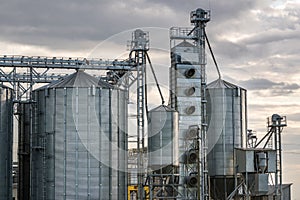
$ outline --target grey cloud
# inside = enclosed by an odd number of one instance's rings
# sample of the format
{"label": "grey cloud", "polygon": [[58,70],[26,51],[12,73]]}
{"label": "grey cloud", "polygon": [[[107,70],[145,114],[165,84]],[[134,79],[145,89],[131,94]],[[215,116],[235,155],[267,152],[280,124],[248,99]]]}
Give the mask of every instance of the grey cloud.
{"label": "grey cloud", "polygon": [[266,79],[261,79],[256,78],[252,79],[244,81],[240,81],[241,86],[242,85],[245,85],[246,88],[252,90],[256,90],[269,89],[273,87],[275,85],[277,85],[277,83],[271,81]]}
{"label": "grey cloud", "polygon": [[88,42],[99,41],[107,38],[113,34],[126,30],[138,27],[153,26],[169,27],[170,23],[176,24],[174,18],[171,22],[169,15],[172,15],[172,11],[166,12],[163,8],[145,1],[106,1],[102,0],[100,1],[92,0],[83,2],[78,0],[72,1],[60,1],[56,0],[52,1],[32,1],[34,0],[20,1],[13,0],[2,2],[0,9],[0,23],[1,27],[5,27],[0,35],[0,39],[25,44],[29,44],[44,45],[53,48],[65,48],[69,49],[77,47],[80,42]]}
{"label": "grey cloud", "polygon": [[[218,2],[217,8],[222,6],[225,8],[219,8],[216,10],[224,11],[216,14],[216,20],[214,20],[208,25],[207,30],[216,55],[222,56],[222,62],[237,63],[256,62],[260,59],[266,61],[274,59],[272,56],[277,54],[282,55],[298,55],[299,48],[297,44],[300,42],[299,31],[299,11],[300,4],[289,5],[283,10],[276,10],[267,5],[266,1],[254,1],[248,4],[245,0],[244,7],[240,4],[241,8],[237,7],[231,7],[231,13],[234,9],[238,9],[232,14],[233,18],[224,16],[229,13],[223,14],[226,8],[228,10],[228,6]],[[286,67],[295,65],[299,60],[298,56],[294,61],[289,58],[281,58],[279,62],[276,62],[273,69],[277,67],[276,65],[283,65],[277,70],[283,73],[290,70]],[[237,38],[236,42],[231,41],[235,35],[241,35],[246,38]],[[268,66],[261,66],[260,64],[259,69],[261,71],[266,70]],[[254,11],[261,11],[257,13]]]}
{"label": "grey cloud", "polygon": [[296,121],[300,122],[300,113],[291,113],[293,114],[288,114],[287,118],[289,119],[287,120]]}
{"label": "grey cloud", "polygon": [[220,2],[212,1],[210,5],[190,0],[183,3],[182,0],[172,0],[168,1],[154,0],[130,0],[126,1],[106,0],[90,0],[83,2],[78,0],[68,1],[57,1],[59,0],[47,1],[43,0],[39,1],[30,0],[24,1],[13,0],[2,2],[0,10],[0,23],[1,27],[5,27],[0,35],[0,38],[20,43],[24,43],[42,45],[53,47],[68,48],[75,47],[78,41],[98,41],[106,38],[115,33],[133,28],[140,27],[158,26],[168,28],[172,26],[183,25],[189,25],[189,12],[199,7],[205,7],[213,9],[213,17],[219,24],[244,13],[243,11],[248,10],[255,5],[254,1],[240,1]]}
{"label": "grey cloud", "polygon": [[[243,58],[248,56],[250,52],[248,48],[243,44],[239,43],[234,43],[229,41],[225,41],[224,40],[215,42],[213,41],[211,42],[214,49],[217,53],[216,56],[219,57],[223,57],[232,59]],[[217,42],[217,46],[216,44]]]}
{"label": "grey cloud", "polygon": [[[296,153],[294,152],[300,153],[299,148],[299,143],[300,139],[299,130],[288,126],[287,127],[283,129],[282,138],[283,149],[285,150],[284,153]],[[287,118],[287,120],[290,120],[290,115],[288,115]]]}
{"label": "grey cloud", "polygon": [[278,42],[282,40],[288,40],[295,39],[295,38],[299,39],[299,32],[293,31],[284,31],[272,30],[268,30],[270,31],[265,31],[263,32],[242,40],[243,43],[247,43],[248,45],[259,44],[265,43]]}
{"label": "grey cloud", "polygon": [[244,81],[240,81],[238,82],[242,85],[245,85],[245,87],[251,90],[261,90],[270,89],[287,90],[295,90],[300,88],[300,85],[293,83],[292,84],[283,82],[274,82],[270,80],[261,78],[254,78]]}
{"label": "grey cloud", "polygon": [[283,104],[269,104],[266,106],[267,105],[257,104],[250,103],[249,105],[248,103],[248,108],[251,110],[256,110],[265,111],[271,108],[275,110],[276,110],[283,107],[286,108],[294,108],[298,109],[299,108],[300,110],[300,103],[299,105],[295,104],[287,104],[289,103]]}
{"label": "grey cloud", "polygon": [[299,18],[300,15],[299,6],[296,2],[290,1],[286,2],[284,3],[286,3],[284,11],[279,12],[275,12],[278,11],[273,9],[268,9],[263,12],[259,13],[258,17],[260,20],[268,22],[269,25],[267,25],[268,29],[270,27],[276,27],[276,29],[282,30],[286,30],[290,29],[291,30],[295,30],[299,24],[300,23]]}

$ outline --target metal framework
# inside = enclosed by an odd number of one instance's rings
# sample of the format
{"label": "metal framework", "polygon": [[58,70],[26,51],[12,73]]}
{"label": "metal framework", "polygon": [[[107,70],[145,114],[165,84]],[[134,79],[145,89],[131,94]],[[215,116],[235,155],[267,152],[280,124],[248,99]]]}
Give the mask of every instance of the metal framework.
{"label": "metal framework", "polygon": [[208,199],[209,195],[208,194],[208,180],[207,157],[207,129],[208,123],[207,125],[206,103],[207,103],[206,96],[206,81],[207,81],[205,68],[206,68],[205,42],[205,31],[206,23],[210,21],[210,12],[201,9],[197,9],[196,11],[191,12],[191,22],[196,27],[194,28],[195,34],[196,38],[197,36],[196,43],[197,47],[200,49],[199,58],[199,63],[201,67],[201,121],[201,131],[199,144],[197,144],[198,148],[200,152],[200,159],[198,167],[198,171],[199,177],[200,182],[198,191],[201,195],[201,199]]}
{"label": "metal framework", "polygon": [[[130,72],[137,70],[137,65],[134,60],[110,60],[94,59],[88,60],[84,58],[63,58],[51,57],[53,58],[35,56],[31,57],[25,56],[5,56],[0,57],[0,82],[5,82],[9,83],[11,87],[13,87],[15,93],[14,97],[15,101],[30,100],[30,94],[32,90],[34,85],[38,83],[49,83],[53,81],[57,80],[67,75],[63,74],[57,72],[57,70],[77,70],[81,69],[88,70],[102,70],[123,71],[128,72],[127,76],[132,75]],[[54,68],[54,72],[48,73]],[[135,78],[132,78],[133,81]]]}
{"label": "metal framework", "polygon": [[[138,158],[136,163],[138,174],[137,173],[138,187],[138,199],[143,199],[144,190],[143,186],[145,175],[145,164],[143,158],[145,131],[145,94],[146,58],[146,54],[149,49],[149,34],[139,29],[133,32],[130,51],[129,58],[125,60],[108,60],[96,59],[76,58],[62,58],[52,57],[54,58],[34,56],[33,57],[25,56],[7,56],[5,55],[0,57],[0,84],[7,83],[14,91],[14,102],[19,104],[25,102],[30,103],[34,103],[32,100],[32,92],[35,85],[43,83],[49,83],[60,79],[68,74],[61,74],[61,70],[101,70],[107,72],[106,76],[99,77],[128,91],[135,84],[137,89],[136,106],[137,130],[136,135],[133,136],[133,140],[136,144],[136,148],[138,149]],[[30,122],[30,127],[32,126],[32,122]]]}
{"label": "metal framework", "polygon": [[[257,196],[261,197],[266,197],[278,200],[283,200],[282,175],[282,156],[281,139],[281,135],[283,127],[287,127],[286,116],[281,116],[277,114],[273,114],[272,117],[267,118],[267,124],[268,132],[260,141],[256,143],[257,138],[253,131],[251,130],[248,131],[248,147],[242,150],[252,153],[253,151],[256,155],[256,160],[259,153],[263,152],[263,154],[270,154],[274,153],[274,157],[268,157],[268,161],[264,162],[261,166],[271,168],[264,171],[260,171],[259,165],[254,169],[249,168],[249,171],[245,170],[240,175],[241,180],[239,184],[232,193],[228,196],[227,200],[234,199],[245,199],[247,200],[252,198],[252,196],[256,196],[255,191],[253,195],[251,192],[251,188],[253,185],[257,185],[261,184],[267,187],[270,185],[274,186],[274,190],[270,194],[264,193]],[[250,178],[253,174],[260,175],[269,174],[272,180],[272,184],[269,183],[264,183],[258,178],[251,183],[249,182]],[[254,164],[248,161],[250,165],[248,166],[254,165]]]}
{"label": "metal framework", "polygon": [[130,60],[133,53],[134,55],[134,61],[136,64],[136,71],[137,99],[136,109],[137,117],[137,128],[136,137],[137,135],[136,142],[137,140],[136,148],[138,153],[137,158],[137,172],[138,194],[138,199],[144,199],[144,187],[146,168],[145,164],[143,157],[145,147],[144,143],[145,135],[145,108],[146,104],[145,99],[146,70],[146,55],[149,48],[149,34],[141,30],[137,29],[137,30],[133,32],[132,36],[131,47]]}
{"label": "metal framework", "polygon": [[272,117],[268,117],[267,122],[268,132],[260,141],[256,146],[257,148],[267,137],[267,141],[266,139],[263,149],[267,147],[267,145],[276,151],[276,163],[275,182],[275,196],[276,200],[282,200],[283,196],[282,195],[282,155],[281,138],[281,134],[283,130],[284,129],[282,128],[287,126],[286,116],[281,116],[277,114],[273,114]]}
{"label": "metal framework", "polygon": [[[200,95],[199,104],[201,112],[199,116],[200,120],[188,128],[194,128],[197,136],[184,140],[184,151],[187,152],[193,150],[197,156],[196,161],[181,163],[180,166],[180,178],[188,178],[190,182],[195,184],[190,185],[186,183],[187,180],[181,182],[180,189],[178,190],[179,194],[177,198],[182,199],[192,199],[203,200],[209,198],[208,191],[207,151],[207,142],[206,136],[207,132],[206,97],[206,72],[205,35],[205,30],[206,24],[210,19],[210,12],[202,9],[197,9],[196,11],[192,11],[190,17],[191,22],[194,28],[183,28],[175,27],[171,28],[170,32],[171,48],[174,48],[180,42],[192,41],[193,46],[193,54],[197,53],[197,60],[193,61],[186,61],[197,66],[200,66],[200,81]],[[177,102],[176,91],[177,90],[174,86],[176,83],[176,73],[174,69],[171,75],[171,90],[175,92],[171,96],[172,107],[177,109],[180,102]],[[172,59],[172,65],[176,64],[176,54]]]}

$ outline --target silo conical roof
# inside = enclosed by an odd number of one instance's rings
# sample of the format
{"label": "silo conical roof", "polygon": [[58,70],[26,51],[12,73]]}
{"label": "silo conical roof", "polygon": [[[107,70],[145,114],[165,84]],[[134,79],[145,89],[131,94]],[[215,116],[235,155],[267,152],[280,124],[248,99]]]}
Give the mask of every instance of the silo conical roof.
{"label": "silo conical roof", "polygon": [[7,89],[14,89],[12,87],[2,84],[0,84],[0,88]]}
{"label": "silo conical roof", "polygon": [[165,111],[170,112],[175,111],[177,111],[168,106],[164,105],[160,105],[160,106],[154,108],[149,111],[150,112],[158,112]]}
{"label": "silo conical roof", "polygon": [[207,87],[208,89],[217,88],[232,88],[230,89],[238,88],[242,88],[238,86],[226,81],[222,79],[218,79],[208,84]]}
{"label": "silo conical roof", "polygon": [[176,47],[196,47],[194,45],[186,41],[184,41],[180,43],[175,46]]}
{"label": "silo conical roof", "polygon": [[64,88],[83,87],[89,87],[94,86],[104,88],[113,88],[115,87],[106,82],[100,80],[84,72],[85,71],[78,70],[78,71],[70,75],[59,80],[53,82],[38,89],[53,88]]}

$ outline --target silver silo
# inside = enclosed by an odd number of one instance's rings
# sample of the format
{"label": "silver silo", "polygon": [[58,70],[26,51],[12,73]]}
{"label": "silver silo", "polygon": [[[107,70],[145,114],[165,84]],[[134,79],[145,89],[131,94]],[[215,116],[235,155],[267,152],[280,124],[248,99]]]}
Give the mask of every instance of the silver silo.
{"label": "silver silo", "polygon": [[1,101],[0,110],[0,153],[1,151],[0,158],[0,200],[12,199],[12,157],[13,135],[13,90],[9,88],[4,86],[0,86],[0,97]]}
{"label": "silver silo", "polygon": [[152,187],[150,193],[150,198],[156,199],[157,198],[176,198],[177,194],[176,184],[180,183],[179,182],[178,167],[179,167],[178,136],[178,112],[171,108],[165,105],[161,105],[149,111],[148,116],[148,164],[149,174],[148,179]]}
{"label": "silver silo", "polygon": [[208,130],[207,134],[208,142],[208,172],[211,179],[211,193],[214,198],[219,199],[223,199],[232,192],[234,185],[234,162],[235,164],[234,148],[245,147],[246,141],[247,106],[246,103],[246,90],[240,87],[223,80],[219,79],[207,85],[207,100]]}
{"label": "silver silo", "polygon": [[149,111],[148,116],[148,164],[149,168],[154,169],[160,169],[169,165],[178,166],[178,112],[167,106],[161,105]]}
{"label": "silver silo", "polygon": [[36,103],[33,114],[32,147],[32,174],[31,199],[93,199],[122,200],[127,194],[127,139],[126,135],[127,123],[127,93],[95,78],[81,71],[79,71],[64,79],[41,88],[33,92],[33,96]]}

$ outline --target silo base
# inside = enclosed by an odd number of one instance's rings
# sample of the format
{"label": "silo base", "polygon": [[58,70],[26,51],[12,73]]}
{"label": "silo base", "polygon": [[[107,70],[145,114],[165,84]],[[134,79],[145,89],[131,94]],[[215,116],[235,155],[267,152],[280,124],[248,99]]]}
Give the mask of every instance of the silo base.
{"label": "silo base", "polygon": [[226,200],[229,195],[234,191],[235,187],[235,181],[234,177],[219,176],[217,177],[210,177],[210,194],[211,198],[221,200]]}
{"label": "silo base", "polygon": [[151,192],[150,196],[154,199],[158,198],[159,199],[164,198],[171,199],[175,199],[178,194],[177,190],[178,188],[179,181],[178,166],[174,166],[170,165],[169,166],[163,167],[152,172],[148,174],[148,178],[147,179],[149,186],[150,194]]}

